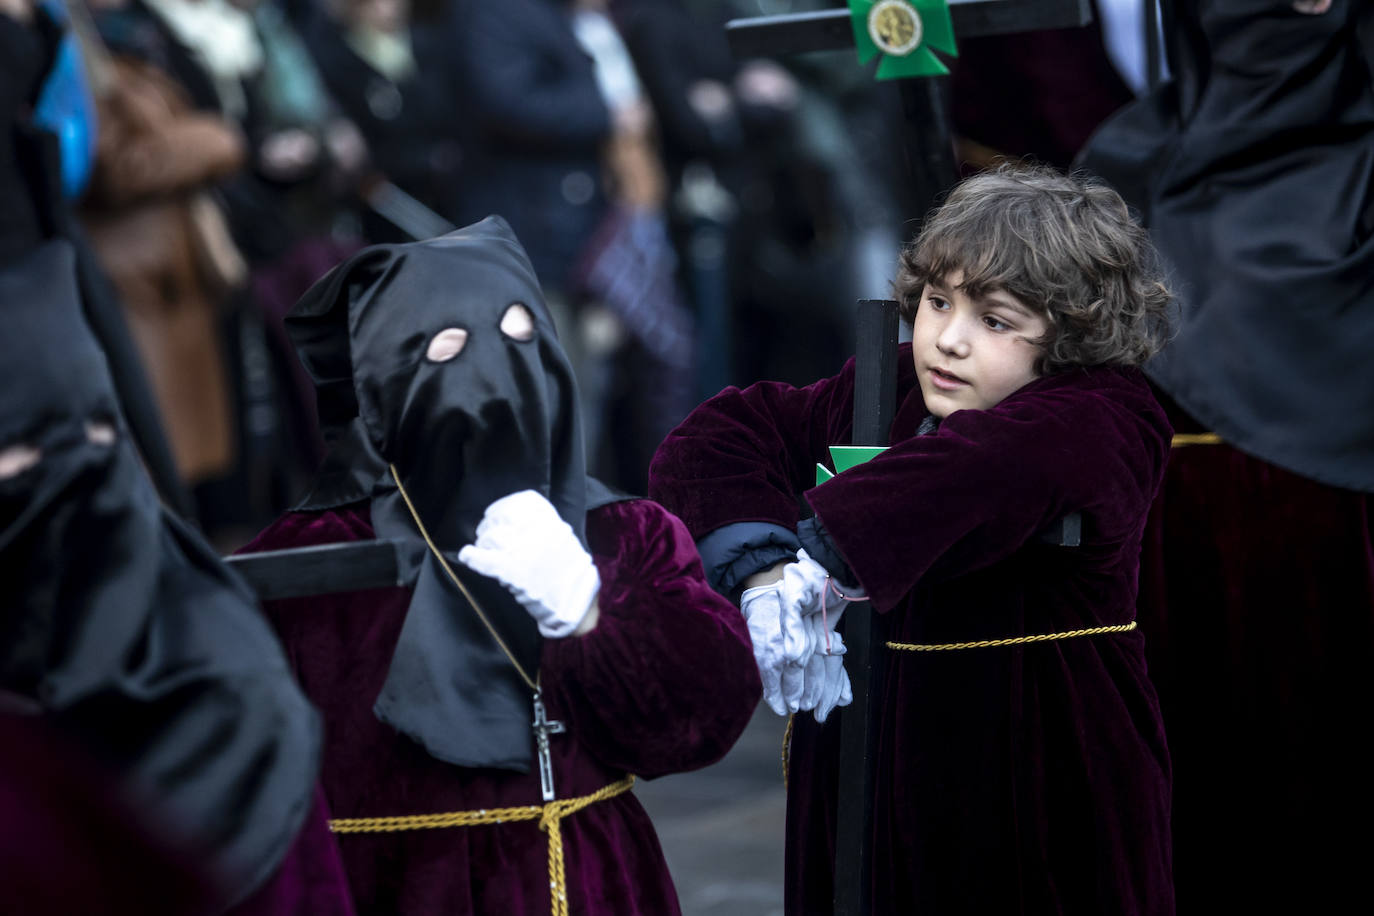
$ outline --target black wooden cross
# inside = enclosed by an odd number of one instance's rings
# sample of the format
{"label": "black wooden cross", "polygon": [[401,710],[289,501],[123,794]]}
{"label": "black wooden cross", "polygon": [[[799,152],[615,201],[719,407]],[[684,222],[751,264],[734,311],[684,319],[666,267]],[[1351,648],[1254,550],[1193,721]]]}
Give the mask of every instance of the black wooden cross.
{"label": "black wooden cross", "polygon": [[[864,604],[845,615],[846,667],[852,685],[853,703],[839,713],[841,736],[836,845],[834,913],[838,916],[864,916],[871,911],[870,879],[873,791],[873,741],[876,707],[873,701],[882,674],[878,650],[882,643],[880,624]],[[939,77],[903,81],[900,87],[904,120],[900,127],[916,217],[921,217],[958,178],[947,109]],[[858,318],[853,445],[887,445],[894,411],[898,323],[895,301],[860,300]],[[735,20],[726,25],[728,41],[736,58],[777,57],[801,52],[855,48],[848,7],[833,10]],[[1086,25],[1091,19],[1090,0],[948,0],[956,39]],[[1049,533],[1054,544],[1077,545],[1078,517],[1072,515]]]}

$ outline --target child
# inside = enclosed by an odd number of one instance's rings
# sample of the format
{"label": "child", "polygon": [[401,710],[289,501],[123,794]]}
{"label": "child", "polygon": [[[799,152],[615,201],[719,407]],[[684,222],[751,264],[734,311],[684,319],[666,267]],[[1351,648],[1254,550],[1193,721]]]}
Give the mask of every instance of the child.
{"label": "child", "polygon": [[634,775],[652,777],[711,764],[729,749],[751,718],[759,690],[743,620],[704,578],[691,537],[681,523],[649,500],[620,498],[586,475],[575,385],[527,255],[503,219],[493,218],[426,242],[369,247],[340,265],[306,294],[286,321],[318,390],[320,416],[337,442],[304,502],[257,537],[252,551],[385,539],[400,546],[405,586],[269,601],[266,609],[306,693],[322,710],[326,734],[322,781],[357,914],[587,914],[669,916],[680,909],[648,816],[630,791]]}
{"label": "child", "polygon": [[[1107,187],[1045,170],[1007,168],[967,179],[929,219],[917,241],[903,253],[896,291],[915,335],[902,349],[897,410],[887,451],[813,489],[816,462],[828,463],[827,446],[850,443],[855,366],[801,389],[764,381],[744,390],[729,389],[699,407],[662,445],[651,468],[651,495],[682,517],[698,540],[709,576],[721,591],[742,595],[767,695],[776,710],[816,708],[816,719],[846,700],[842,668],[807,663],[843,651],[838,634],[829,634],[839,603],[832,585],[863,593],[884,618],[890,647],[876,700],[873,862],[870,876],[874,913],[1173,913],[1169,819],[1170,765],[1155,693],[1144,670],[1143,635],[1133,627],[1140,538],[1172,434],[1138,367],[1162,342],[1168,296],[1144,233]],[[797,718],[792,741],[787,825],[786,913],[828,913],[833,896],[839,715],[822,722]],[[1039,536],[1069,513],[1082,518],[1082,546],[1061,548]],[[1012,643],[923,652],[915,647],[1011,640]],[[816,613],[822,593],[831,592],[825,616]]]}

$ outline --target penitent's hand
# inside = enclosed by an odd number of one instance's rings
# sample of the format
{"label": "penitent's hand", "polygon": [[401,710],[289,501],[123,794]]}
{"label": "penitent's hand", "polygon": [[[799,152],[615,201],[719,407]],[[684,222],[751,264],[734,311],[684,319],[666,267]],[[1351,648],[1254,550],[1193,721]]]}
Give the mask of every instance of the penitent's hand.
{"label": "penitent's hand", "polygon": [[550,639],[588,632],[595,623],[594,609],[601,581],[593,560],[573,531],[544,496],[530,489],[495,500],[487,509],[476,531],[477,541],[459,551],[458,560],[476,572],[499,580],[536,620],[541,634]]}
{"label": "penitent's hand", "polygon": [[823,722],[835,706],[848,704],[852,699],[848,677],[843,667],[844,643],[836,628],[847,603],[862,598],[862,590],[842,587],[832,579],[826,569],[810,557],[805,550],[798,550],[797,561],[784,566],[781,586],[783,604],[792,608],[802,622],[805,635],[801,653],[788,658],[781,675],[782,693],[790,711],[794,713],[814,710],[817,721]]}
{"label": "penitent's hand", "polygon": [[[817,722],[824,722],[834,707],[848,705],[853,699],[850,682],[843,665],[843,657],[846,651],[841,634],[832,631],[828,635],[828,647],[821,645],[806,665],[799,711],[813,710]],[[808,618],[808,625],[814,630],[822,630],[824,626],[819,615]]]}
{"label": "penitent's hand", "polygon": [[804,652],[806,634],[804,626],[794,606],[789,606],[783,599],[781,581],[746,589],[741,596],[741,609],[746,619],[763,687],[763,699],[777,715],[786,715],[794,709],[795,698],[789,703],[789,692],[799,692],[800,684],[784,683],[784,675]]}

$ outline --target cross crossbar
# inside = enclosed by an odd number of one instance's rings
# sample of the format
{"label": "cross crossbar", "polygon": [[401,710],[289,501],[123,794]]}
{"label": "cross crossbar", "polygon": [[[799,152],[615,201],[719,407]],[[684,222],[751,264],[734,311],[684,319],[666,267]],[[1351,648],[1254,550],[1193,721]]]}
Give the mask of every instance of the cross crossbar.
{"label": "cross crossbar", "polygon": [[243,577],[263,601],[389,587],[401,585],[398,543],[386,540],[333,544],[242,554],[226,557],[227,564]]}

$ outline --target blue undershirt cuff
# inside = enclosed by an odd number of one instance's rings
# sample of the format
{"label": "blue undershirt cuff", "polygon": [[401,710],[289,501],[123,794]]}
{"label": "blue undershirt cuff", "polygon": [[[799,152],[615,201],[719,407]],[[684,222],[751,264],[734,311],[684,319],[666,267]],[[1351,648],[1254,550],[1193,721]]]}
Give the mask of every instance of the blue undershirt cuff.
{"label": "blue undershirt cuff", "polygon": [[800,545],[796,533],[782,526],[763,522],[741,522],[728,524],[709,533],[696,542],[708,581],[716,591],[737,601],[742,583],[748,577],[782,562],[794,561]]}
{"label": "blue undershirt cuff", "polygon": [[829,574],[847,588],[857,588],[859,584],[855,575],[836,548],[818,515],[800,521],[797,526],[797,535],[801,546],[811,558],[824,567]]}

